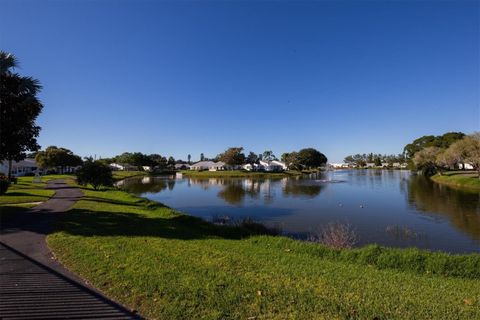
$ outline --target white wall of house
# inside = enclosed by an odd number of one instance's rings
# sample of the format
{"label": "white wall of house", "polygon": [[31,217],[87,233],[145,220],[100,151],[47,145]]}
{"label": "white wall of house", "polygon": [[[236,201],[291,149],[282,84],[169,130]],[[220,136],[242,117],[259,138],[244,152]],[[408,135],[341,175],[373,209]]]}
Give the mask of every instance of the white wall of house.
{"label": "white wall of house", "polygon": [[[18,177],[23,176],[34,173],[38,168],[38,167],[35,160],[33,159],[26,159],[16,162],[17,161],[12,161],[12,165],[11,172],[12,176]],[[2,161],[4,162],[0,162],[0,172],[6,175],[8,174],[9,165],[9,161]]]}

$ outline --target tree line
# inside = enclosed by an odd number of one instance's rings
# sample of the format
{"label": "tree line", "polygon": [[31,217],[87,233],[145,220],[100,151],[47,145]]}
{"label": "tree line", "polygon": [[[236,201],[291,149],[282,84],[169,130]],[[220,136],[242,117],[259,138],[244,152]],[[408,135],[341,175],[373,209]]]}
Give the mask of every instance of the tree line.
{"label": "tree line", "polygon": [[[443,171],[455,169],[459,167],[465,168],[465,163],[470,165],[478,172],[480,180],[480,132],[476,132],[469,135],[455,133],[456,139],[449,139],[448,143],[441,144],[429,142],[430,143],[424,143],[422,147],[415,150],[412,155],[412,161],[418,170],[420,170],[426,175],[432,175],[436,173],[442,174]],[[420,138],[420,141],[425,141],[425,139]]]}
{"label": "tree line", "polygon": [[398,163],[402,164],[406,162],[406,158],[404,154],[392,155],[370,153],[368,154],[363,153],[365,154],[361,154],[349,155],[344,158],[344,162],[348,164],[359,168],[364,167],[369,163],[373,163],[375,166],[379,167],[386,163],[389,166],[393,166],[394,163]]}
{"label": "tree line", "polygon": [[[326,164],[327,158],[324,154],[313,148],[306,148],[299,151],[294,151],[287,153],[281,154],[281,161],[285,163],[288,169],[297,170],[317,168]],[[231,147],[226,150],[215,158],[215,160],[222,161],[228,165],[257,164],[261,161],[269,161],[278,160],[273,151],[267,150],[260,154],[249,152],[247,156],[243,153],[244,147]]]}

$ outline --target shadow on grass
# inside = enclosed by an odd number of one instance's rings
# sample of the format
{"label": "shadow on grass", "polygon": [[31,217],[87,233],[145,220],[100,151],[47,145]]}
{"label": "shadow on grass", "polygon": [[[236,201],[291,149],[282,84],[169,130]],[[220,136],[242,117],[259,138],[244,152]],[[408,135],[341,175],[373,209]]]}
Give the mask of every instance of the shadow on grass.
{"label": "shadow on grass", "polygon": [[240,239],[255,234],[259,234],[256,230],[235,226],[221,226],[213,224],[196,217],[184,215],[178,215],[170,217],[149,217],[138,214],[114,212],[116,213],[98,211],[92,212],[84,210],[72,209],[57,225],[56,231],[64,231],[72,235],[93,236],[128,236],[157,237],[187,240],[213,238]]}
{"label": "shadow on grass", "polygon": [[[252,226],[254,227],[224,226],[216,225],[196,217],[185,215],[179,215],[165,216],[148,216],[140,214],[118,212],[92,211],[81,209],[72,209],[63,213],[52,212],[45,210],[35,212],[26,208],[1,206],[0,211],[1,220],[0,227],[2,233],[9,233],[21,231],[29,231],[46,235],[55,231],[63,231],[72,235],[91,236],[124,236],[133,237],[137,236],[148,237],[157,237],[186,240],[214,238],[239,239],[258,234],[268,234],[268,230]],[[103,200],[104,202],[125,205],[120,201]],[[161,207],[157,204],[149,206],[153,209]],[[133,203],[128,205],[135,206]]]}

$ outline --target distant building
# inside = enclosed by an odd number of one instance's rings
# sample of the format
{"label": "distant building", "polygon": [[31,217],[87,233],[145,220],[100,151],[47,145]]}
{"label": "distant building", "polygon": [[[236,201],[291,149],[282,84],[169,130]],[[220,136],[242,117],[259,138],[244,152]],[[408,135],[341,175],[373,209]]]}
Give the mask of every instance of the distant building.
{"label": "distant building", "polygon": [[123,164],[115,163],[111,163],[109,166],[115,171],[134,171],[138,170],[138,168],[129,164]]}
{"label": "distant building", "polygon": [[328,166],[335,169],[348,168],[352,167],[351,166],[350,164],[344,163],[329,163]]}
{"label": "distant building", "polygon": [[225,170],[225,163],[223,162],[205,161],[201,161],[191,165],[190,168],[191,170],[204,171],[202,170],[216,171]]}
{"label": "distant building", "polygon": [[[38,167],[36,162],[35,159],[27,159],[16,162],[17,161],[12,161],[11,175],[16,177],[34,174]],[[6,175],[8,174],[9,166],[9,162],[7,161],[2,161],[4,162],[0,162],[0,172]]]}
{"label": "distant building", "polygon": [[287,169],[287,168],[286,164],[280,161],[274,160],[270,161],[266,161],[260,160],[259,163],[259,168],[257,169],[264,170],[270,172],[274,172],[283,171]]}

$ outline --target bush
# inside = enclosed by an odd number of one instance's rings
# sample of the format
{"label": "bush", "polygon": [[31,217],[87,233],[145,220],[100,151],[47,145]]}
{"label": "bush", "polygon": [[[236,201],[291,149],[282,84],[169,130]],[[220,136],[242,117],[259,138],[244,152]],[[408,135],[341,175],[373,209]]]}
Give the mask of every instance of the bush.
{"label": "bush", "polygon": [[94,161],[91,159],[87,159],[83,164],[76,172],[77,180],[80,185],[85,185],[90,184],[96,191],[100,186],[109,187],[113,185],[113,180],[112,171],[110,167],[104,163],[99,161]]}
{"label": "bush", "polygon": [[10,185],[10,182],[8,178],[4,176],[0,175],[0,195],[2,195],[6,193]]}

